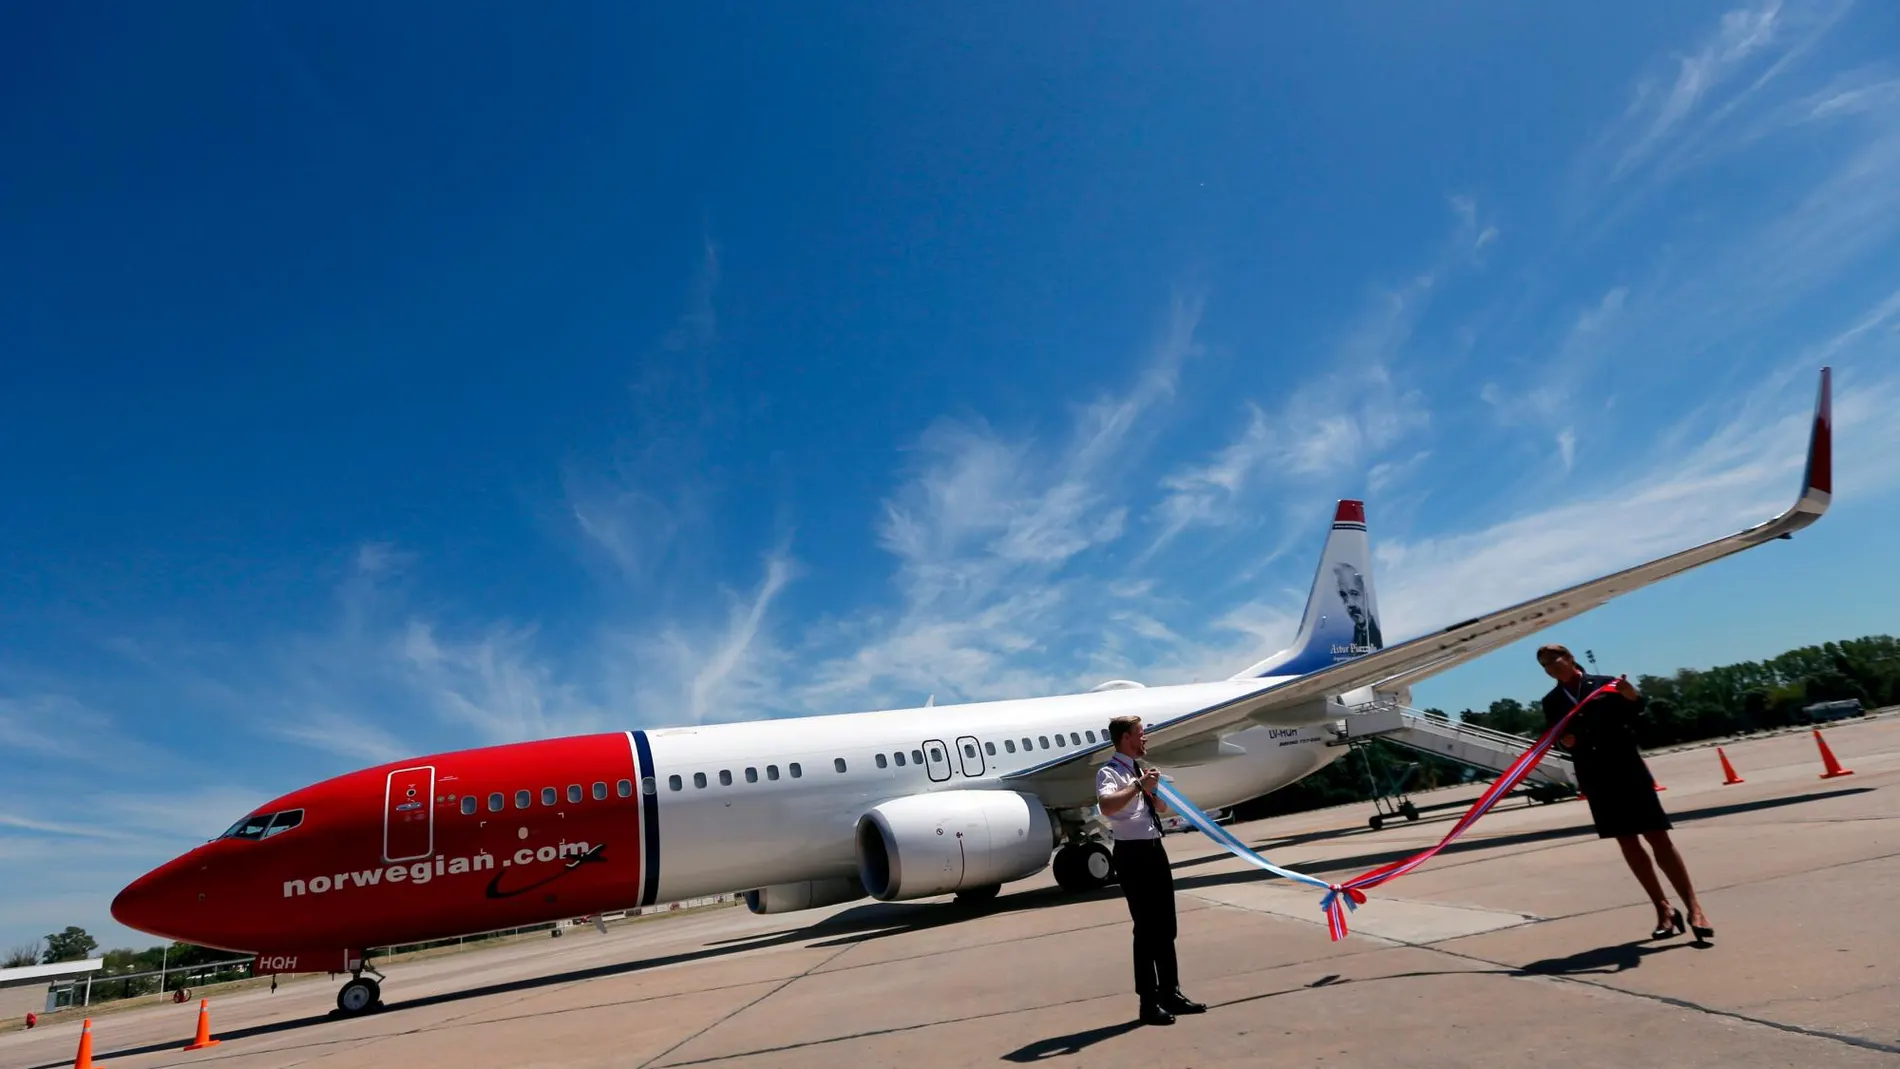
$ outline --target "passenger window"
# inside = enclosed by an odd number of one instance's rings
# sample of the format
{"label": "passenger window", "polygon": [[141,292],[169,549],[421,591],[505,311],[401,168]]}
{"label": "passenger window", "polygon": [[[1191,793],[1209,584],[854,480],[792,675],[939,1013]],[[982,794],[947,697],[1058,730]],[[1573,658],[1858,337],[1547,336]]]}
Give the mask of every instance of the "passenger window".
{"label": "passenger window", "polygon": [[893,754],[895,762],[898,767],[903,767],[907,764],[905,755],[901,750]]}
{"label": "passenger window", "polygon": [[462,797],[460,806],[461,812],[465,815],[473,815],[477,810],[477,799],[471,795],[466,795]]}
{"label": "passenger window", "polygon": [[986,754],[992,756],[996,755],[997,751],[996,745],[992,742],[985,742],[985,748]]}
{"label": "passenger window", "polygon": [[844,758],[835,758],[834,763],[835,771],[841,774],[846,772],[846,763]]}
{"label": "passenger window", "polygon": [[1047,736],[1039,736],[1041,748],[1046,749],[1050,748],[1050,743]]}
{"label": "passenger window", "polygon": [[913,763],[920,765],[925,764],[922,749],[914,749],[911,753]]}
{"label": "passenger window", "polygon": [[732,782],[731,774],[729,770],[720,770],[719,775],[719,780],[722,786],[729,786]]}
{"label": "passenger window", "polygon": [[616,789],[618,796],[623,798],[630,797],[632,793],[632,784],[630,780],[626,779],[617,780]]}
{"label": "passenger window", "polygon": [[774,765],[767,765],[767,776],[768,780],[775,781],[779,779],[779,773],[778,766]]}
{"label": "passenger window", "polygon": [[504,796],[501,792],[490,793],[488,800],[488,810],[491,812],[500,812],[504,807]]}
{"label": "passenger window", "polygon": [[791,778],[801,778],[802,774],[801,765],[797,762],[791,762],[788,767]]}
{"label": "passenger window", "polygon": [[669,777],[669,788],[674,791],[678,791],[683,789],[683,783],[682,779],[679,775],[675,774]]}
{"label": "passenger window", "polygon": [[932,761],[940,761],[944,760],[943,753],[934,746],[930,748],[930,757]]}
{"label": "passenger window", "polygon": [[707,780],[704,772],[696,772],[693,777],[694,784],[696,788],[705,788],[707,785]]}
{"label": "passenger window", "polygon": [[1015,753],[1017,749],[1015,742],[1012,740],[1005,740],[1005,750],[1009,753]]}
{"label": "passenger window", "polygon": [[532,800],[532,793],[524,788],[516,792],[515,797],[515,808],[520,809],[528,808]]}
{"label": "passenger window", "polygon": [[1021,740],[1023,751],[1029,751],[1033,749],[1032,741],[1029,738],[1025,737]]}
{"label": "passenger window", "polygon": [[888,759],[884,753],[877,753],[874,758],[876,766],[881,769],[888,767]]}
{"label": "passenger window", "polygon": [[967,743],[963,745],[964,756],[968,758],[975,758],[977,755],[976,748],[972,745]]}
{"label": "passenger window", "polygon": [[570,784],[567,789],[567,797],[570,804],[579,804],[583,799],[583,790],[581,786],[577,784]]}
{"label": "passenger window", "polygon": [[555,804],[558,796],[554,787],[544,787],[541,792],[541,801],[544,806],[551,806]]}
{"label": "passenger window", "polygon": [[654,777],[642,777],[641,784],[642,795],[651,796],[656,795],[657,789],[656,782]]}
{"label": "passenger window", "polygon": [[596,781],[592,786],[592,795],[595,800],[605,800],[608,795],[608,789],[605,781]]}
{"label": "passenger window", "polygon": [[1079,746],[1081,743],[1081,739],[1078,733],[1071,732],[1070,735],[1071,744]]}
{"label": "passenger window", "polygon": [[757,783],[759,778],[756,767],[747,767],[745,770],[745,778],[748,783]]}
{"label": "passenger window", "polygon": [[1092,729],[1085,732],[1085,739],[1091,744],[1093,744],[1097,742],[1096,734]]}

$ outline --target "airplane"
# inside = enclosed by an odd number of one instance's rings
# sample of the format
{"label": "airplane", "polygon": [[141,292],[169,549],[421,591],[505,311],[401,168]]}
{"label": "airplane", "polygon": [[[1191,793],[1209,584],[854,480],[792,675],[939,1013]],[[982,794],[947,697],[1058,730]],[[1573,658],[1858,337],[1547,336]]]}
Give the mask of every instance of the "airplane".
{"label": "airplane", "polygon": [[375,765],[293,790],[255,809],[219,836],[135,879],[114,898],[110,912],[121,923],[152,935],[254,956],[254,974],[348,973],[336,999],[342,1017],[383,1005],[369,951],[714,895],[740,893],[754,913],[784,913],[858,900],[899,901],[946,895],[977,904],[1050,866],[1058,885],[1076,891],[1112,881],[1112,858],[1094,798],[1094,771],[1111,754],[1106,729],[1111,717],[1138,714],[1147,730],[1148,757],[1203,809],[1213,810],[1282,789],[1333,761],[1342,748],[1324,745],[1332,725],[1383,700],[1409,704],[1409,685],[1661,580],[1807,528],[1831,503],[1831,369],[1822,368],[1798,500],[1778,516],[1745,530],[1387,646],[1380,628],[1363,503],[1339,500],[1293,644],[1223,680],[1162,686],[1115,679],[1078,694],[706,725],[607,732],[458,750]]}

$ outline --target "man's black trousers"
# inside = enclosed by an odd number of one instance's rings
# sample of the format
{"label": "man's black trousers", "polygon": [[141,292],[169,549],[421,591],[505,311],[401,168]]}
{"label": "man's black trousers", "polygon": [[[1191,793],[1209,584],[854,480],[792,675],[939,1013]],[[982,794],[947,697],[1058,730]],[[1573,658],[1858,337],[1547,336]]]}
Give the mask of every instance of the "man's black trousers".
{"label": "man's black trousers", "polygon": [[1171,995],[1179,986],[1175,952],[1176,920],[1172,874],[1167,854],[1160,838],[1144,840],[1117,840],[1114,845],[1114,861],[1117,877],[1133,921],[1133,957],[1136,991],[1144,1003]]}

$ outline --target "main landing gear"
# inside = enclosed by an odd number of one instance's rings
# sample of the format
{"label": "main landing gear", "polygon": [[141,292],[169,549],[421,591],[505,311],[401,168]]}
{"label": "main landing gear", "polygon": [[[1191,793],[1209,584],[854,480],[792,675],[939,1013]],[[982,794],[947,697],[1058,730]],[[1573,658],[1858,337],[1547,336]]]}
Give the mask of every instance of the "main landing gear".
{"label": "main landing gear", "polygon": [[[343,985],[337,996],[337,1010],[344,1016],[356,1016],[382,1007],[379,981],[385,977],[366,963],[363,968],[352,973],[352,979]],[[371,973],[376,979],[364,979],[362,974],[366,971]]]}
{"label": "main landing gear", "polygon": [[1107,845],[1099,841],[1085,841],[1066,844],[1057,850],[1053,860],[1053,873],[1057,884],[1065,890],[1079,892],[1096,890],[1108,885],[1114,878],[1113,856]]}

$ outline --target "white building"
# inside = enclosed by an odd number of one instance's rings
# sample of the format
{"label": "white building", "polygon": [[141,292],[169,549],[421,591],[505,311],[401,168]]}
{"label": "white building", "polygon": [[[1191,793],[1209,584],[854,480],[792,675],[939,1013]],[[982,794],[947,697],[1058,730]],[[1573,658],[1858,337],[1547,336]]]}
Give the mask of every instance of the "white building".
{"label": "white building", "polygon": [[81,960],[0,970],[0,1019],[22,1019],[28,1012],[45,1013],[50,1011],[51,989],[54,982],[84,976],[89,989],[90,975],[103,968],[103,958]]}

